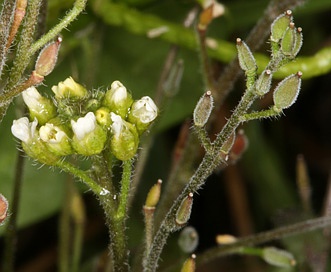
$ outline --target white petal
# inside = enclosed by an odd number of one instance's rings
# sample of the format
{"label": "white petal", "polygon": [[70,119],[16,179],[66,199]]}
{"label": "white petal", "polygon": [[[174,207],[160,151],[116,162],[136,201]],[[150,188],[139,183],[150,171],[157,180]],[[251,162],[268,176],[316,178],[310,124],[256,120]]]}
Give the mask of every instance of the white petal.
{"label": "white petal", "polygon": [[112,112],[111,113],[111,118],[112,122],[113,122],[111,126],[112,132],[116,138],[117,137],[120,135],[120,134],[123,128],[124,122],[123,124],[123,119],[118,115]]}
{"label": "white petal", "polygon": [[71,123],[73,131],[75,135],[79,140],[84,138],[86,134],[90,133],[91,132],[95,129],[96,125],[96,118],[93,112],[89,112],[83,117],[79,118],[76,122],[73,120],[71,120]]}

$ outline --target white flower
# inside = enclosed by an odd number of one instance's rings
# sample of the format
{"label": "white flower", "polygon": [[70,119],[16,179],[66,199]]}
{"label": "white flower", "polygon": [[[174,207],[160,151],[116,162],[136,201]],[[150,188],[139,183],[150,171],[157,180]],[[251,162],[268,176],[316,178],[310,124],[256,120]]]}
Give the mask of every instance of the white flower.
{"label": "white flower", "polygon": [[66,133],[63,131],[58,127],[50,123],[46,123],[44,126],[40,127],[39,132],[40,137],[44,142],[55,143],[60,143],[65,136],[66,138]]}
{"label": "white flower", "polygon": [[142,123],[146,124],[151,122],[157,117],[158,111],[157,107],[152,99],[148,96],[144,96],[139,100],[136,101],[132,104],[131,111],[132,116],[136,118]]}
{"label": "white flower", "polygon": [[112,122],[111,128],[113,135],[118,138],[123,129],[124,123],[122,117],[112,112],[111,113],[111,119],[113,123]]}
{"label": "white flower", "polygon": [[96,118],[93,112],[88,112],[85,116],[78,119],[77,121],[71,120],[71,123],[72,129],[74,133],[78,140],[79,140],[83,139],[86,135],[93,131],[96,127]]}
{"label": "white flower", "polygon": [[115,81],[111,84],[111,88],[112,92],[111,98],[113,102],[114,103],[118,103],[126,99],[128,95],[126,87],[119,81]]}
{"label": "white flower", "polygon": [[31,87],[22,92],[22,96],[25,103],[28,107],[29,108],[39,111],[43,110],[43,104],[39,103],[42,99],[43,98],[35,87]]}
{"label": "white flower", "polygon": [[11,131],[14,136],[19,139],[25,143],[27,143],[32,140],[35,136],[36,130],[38,123],[37,119],[35,118],[33,122],[29,122],[28,118],[27,117],[23,117],[21,118],[13,121],[13,125],[11,127]]}

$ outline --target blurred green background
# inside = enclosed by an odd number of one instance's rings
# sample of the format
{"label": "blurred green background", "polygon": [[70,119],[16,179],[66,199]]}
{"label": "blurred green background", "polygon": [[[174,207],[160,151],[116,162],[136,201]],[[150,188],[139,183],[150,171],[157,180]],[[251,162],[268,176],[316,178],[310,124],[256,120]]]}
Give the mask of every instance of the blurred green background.
{"label": "blurred green background", "polygon": [[[196,198],[190,223],[198,230],[200,237],[198,253],[215,245],[215,236],[221,232],[240,236],[268,229],[304,218],[295,182],[296,156],[302,153],[306,160],[312,185],[312,202],[315,215],[321,215],[330,170],[331,148],[331,94],[330,90],[331,74],[327,73],[304,81],[297,103],[276,120],[254,121],[243,126],[250,142],[249,146],[241,161],[225,170],[214,174]],[[145,95],[154,95],[166,55],[171,45],[161,37],[153,39],[138,33],[140,24],[149,23],[142,21],[136,22],[137,31],[123,23],[113,25],[105,23],[92,7],[98,1],[91,1],[82,15],[63,34],[63,41],[58,63],[53,73],[47,77],[40,90],[49,94],[52,86],[70,76],[90,89],[106,88],[115,80],[119,80],[132,92],[134,99]],[[65,189],[66,175],[46,166],[35,165],[30,159],[25,162],[24,178],[18,221],[20,228],[18,239],[17,271],[54,271],[56,266],[57,223]],[[130,242],[134,252],[142,237],[142,217],[141,208],[148,189],[159,178],[166,180],[170,168],[172,152],[182,122],[190,117],[196,102],[204,90],[198,52],[182,45],[177,56],[184,61],[184,74],[178,93],[165,108],[161,108],[161,117],[155,128],[157,134],[135,203],[129,224]],[[213,21],[207,34],[212,37],[234,43],[236,36],[244,39],[263,13],[268,1],[250,0],[222,1],[226,8],[226,15]],[[300,56],[311,56],[324,47],[331,47],[330,17],[331,13],[331,0],[313,0],[293,12],[296,25],[303,27],[304,43]],[[94,257],[106,250],[107,236],[102,214],[96,202],[83,185],[78,185],[83,193],[87,211],[87,222],[83,254],[83,259],[88,271]],[[141,14],[152,15],[177,25],[181,24],[189,10],[197,4],[192,0],[119,0],[113,1]],[[16,159],[16,142],[10,131],[12,120],[16,118],[15,111],[16,102],[11,107],[0,129],[0,192],[11,200],[13,178]],[[235,257],[215,262],[200,271],[291,271],[287,270],[275,270],[256,259],[246,259]],[[48,28],[55,25],[74,1],[49,0],[48,5]],[[177,235],[174,235],[163,257],[162,267],[178,259]],[[226,111],[232,110],[241,95],[245,85],[241,79],[224,105]],[[258,106],[269,105],[270,98],[266,97]],[[219,69],[223,70],[227,63],[217,62]],[[268,55],[268,43],[260,52]],[[118,16],[114,11],[109,17]],[[36,266],[44,262],[49,264],[42,266]],[[0,227],[1,234],[5,227]]]}

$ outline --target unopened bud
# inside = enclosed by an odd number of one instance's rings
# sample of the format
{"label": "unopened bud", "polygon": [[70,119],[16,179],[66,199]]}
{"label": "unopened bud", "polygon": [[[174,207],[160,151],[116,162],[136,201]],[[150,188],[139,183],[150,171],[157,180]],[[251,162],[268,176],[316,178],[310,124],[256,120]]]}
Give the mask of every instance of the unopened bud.
{"label": "unopened bud", "polygon": [[207,122],[209,118],[213,108],[213,98],[211,94],[211,91],[207,91],[200,99],[197,104],[194,110],[193,116],[194,124],[197,127],[204,127]]}
{"label": "unopened bud", "polygon": [[227,234],[222,234],[224,235],[217,235],[216,238],[216,243],[219,245],[226,245],[234,243],[238,240],[237,239],[235,236]]}
{"label": "unopened bud", "polygon": [[197,247],[199,242],[199,237],[198,233],[194,227],[188,226],[189,227],[185,227],[180,233],[179,240],[178,238],[178,243],[182,251],[186,253],[191,253],[196,250]]}
{"label": "unopened bud", "polygon": [[72,145],[75,150],[78,154],[89,156],[90,155],[99,154],[104,148],[105,143],[107,138],[107,134],[105,130],[98,124],[97,124],[95,115],[91,111],[84,116],[78,119],[77,121],[71,120],[71,124],[74,135],[72,139]]}
{"label": "unopened bud", "polygon": [[133,101],[131,94],[127,91],[126,87],[119,81],[115,81],[111,84],[111,88],[106,92],[103,102],[103,105],[109,108],[111,112],[113,112],[120,116],[124,119],[126,119],[129,109],[132,105]]}
{"label": "unopened bud", "polygon": [[186,260],[183,265],[181,269],[181,272],[194,272],[196,267],[196,263],[195,258],[196,260],[196,255],[194,254],[192,254],[191,257]]}
{"label": "unopened bud", "polygon": [[149,191],[147,195],[146,201],[145,203],[145,207],[148,208],[155,208],[159,201],[161,193],[161,189],[162,181],[163,180],[159,179],[156,184],[153,185]]}
{"label": "unopened bud", "polygon": [[42,76],[46,76],[52,72],[54,68],[57,61],[58,54],[62,40],[62,38],[58,37],[56,41],[49,44],[44,47],[40,53],[37,60],[35,66],[35,72]]}
{"label": "unopened bud", "polygon": [[239,64],[242,70],[244,70],[246,74],[249,73],[249,74],[254,73],[256,72],[257,68],[256,60],[255,59],[251,51],[245,42],[244,42],[239,38],[237,38],[236,43],[236,48],[237,46]]}
{"label": "unopened bud", "polygon": [[64,82],[59,82],[59,84],[51,88],[54,93],[56,98],[59,99],[67,98],[72,99],[80,99],[84,98],[88,95],[88,91],[81,85],[74,81],[72,77],[70,77],[63,81]]}
{"label": "unopened bud", "polygon": [[8,209],[8,205],[9,207],[7,199],[1,194],[0,195],[0,225],[2,225],[6,219],[7,217]]}
{"label": "unopened bud", "polygon": [[193,203],[193,193],[189,193],[182,201],[176,213],[176,224],[180,226],[181,226],[185,225],[188,221],[190,217]]}
{"label": "unopened bud", "polygon": [[256,82],[256,94],[260,96],[262,96],[269,92],[271,87],[272,78],[272,74],[271,70],[270,70],[266,69],[268,70],[264,70],[260,76],[258,78]]}
{"label": "unopened bud", "polygon": [[232,147],[234,143],[236,137],[236,133],[234,131],[229,138],[223,145],[221,149],[221,152],[224,154],[228,154]]}
{"label": "unopened bud", "polygon": [[281,267],[288,268],[292,267],[296,265],[296,262],[292,254],[289,252],[272,247],[267,247],[263,249],[263,254],[262,256],[265,261],[270,264],[276,266]]}
{"label": "unopened bud", "polygon": [[284,14],[282,14],[276,18],[273,22],[271,26],[271,33],[270,40],[277,43],[283,38],[284,34],[293,18],[292,16],[292,12],[291,10],[287,10]]}
{"label": "unopened bud", "polygon": [[284,109],[289,108],[296,100],[300,90],[301,84],[301,80],[302,72],[297,72],[299,73],[295,74],[289,76],[281,81],[276,88],[273,95],[274,105],[274,110],[278,112],[280,112]]}
{"label": "unopened bud", "polygon": [[122,119],[121,116],[115,114],[115,113],[111,112],[111,116],[112,122],[111,128],[112,136],[110,142],[110,147],[111,151],[116,158],[123,161],[128,160],[132,158],[136,155],[139,143],[139,138],[138,133],[136,127],[132,124]]}
{"label": "unopened bud", "polygon": [[22,92],[22,95],[23,99],[29,110],[30,115],[30,119],[38,118],[37,119],[39,124],[42,125],[46,123],[48,121],[56,116],[57,112],[56,113],[56,108],[53,102],[45,97],[42,96],[35,87],[31,87]]}

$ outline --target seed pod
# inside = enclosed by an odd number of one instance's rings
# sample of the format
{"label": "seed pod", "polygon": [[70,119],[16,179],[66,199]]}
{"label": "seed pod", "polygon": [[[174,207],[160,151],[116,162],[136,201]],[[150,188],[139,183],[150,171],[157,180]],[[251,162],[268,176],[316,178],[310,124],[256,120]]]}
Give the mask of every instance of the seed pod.
{"label": "seed pod", "polygon": [[302,72],[299,71],[297,74],[293,74],[289,76],[280,82],[276,88],[273,95],[274,105],[274,110],[278,112],[280,112],[284,109],[289,108],[296,100],[300,90],[301,84],[301,80]]}
{"label": "seed pod", "polygon": [[213,106],[213,98],[211,94],[211,91],[207,91],[200,99],[195,107],[193,115],[194,125],[201,128],[202,127],[206,124],[210,116]]}
{"label": "seed pod", "polygon": [[160,179],[158,179],[157,183],[152,186],[147,195],[146,201],[145,203],[145,207],[149,208],[153,208],[157,205],[160,198],[161,192],[161,188],[162,180]]}
{"label": "seed pod", "polygon": [[186,260],[183,265],[181,269],[181,272],[193,272],[195,271],[196,263],[195,258],[196,260],[196,255],[194,254],[192,254],[191,257]]}
{"label": "seed pod", "polygon": [[190,217],[193,203],[193,193],[189,193],[182,201],[177,211],[176,216],[176,224],[180,226],[181,226],[185,225],[188,221]]}
{"label": "seed pod", "polygon": [[245,42],[244,42],[239,38],[237,38],[236,43],[237,41],[237,45],[236,45],[238,53],[239,64],[242,70],[243,70],[247,73],[249,73],[256,72],[257,68],[256,60],[255,59],[251,51]]}
{"label": "seed pod", "polygon": [[292,267],[296,265],[296,262],[292,254],[284,250],[281,250],[274,247],[267,247],[263,249],[263,254],[262,256],[265,261],[270,264],[275,266],[288,268]]}
{"label": "seed pod", "polygon": [[272,78],[272,74],[271,70],[267,69],[268,70],[264,70],[260,76],[258,78],[256,82],[256,91],[257,95],[262,96],[269,92],[271,86]]}
{"label": "seed pod", "polygon": [[281,40],[284,34],[293,18],[292,16],[292,12],[291,10],[287,10],[284,14],[282,14],[276,18],[273,22],[271,26],[271,33],[270,40],[277,43]]}

